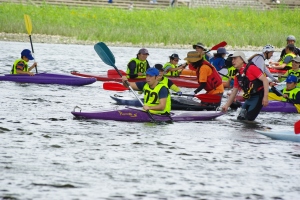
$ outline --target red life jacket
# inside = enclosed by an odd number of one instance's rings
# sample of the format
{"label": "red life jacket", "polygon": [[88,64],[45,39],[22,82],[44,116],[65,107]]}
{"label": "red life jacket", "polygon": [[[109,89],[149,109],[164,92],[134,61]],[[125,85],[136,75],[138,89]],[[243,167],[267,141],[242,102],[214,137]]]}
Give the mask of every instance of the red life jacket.
{"label": "red life jacket", "polygon": [[204,60],[203,61],[202,66],[198,67],[196,72],[197,76],[198,83],[201,84],[199,81],[200,72],[200,68],[204,65],[210,66],[212,70],[212,74],[207,77],[207,80],[206,85],[204,89],[208,92],[215,89],[220,85],[222,84],[222,80],[220,76],[214,66],[213,66],[208,62]]}

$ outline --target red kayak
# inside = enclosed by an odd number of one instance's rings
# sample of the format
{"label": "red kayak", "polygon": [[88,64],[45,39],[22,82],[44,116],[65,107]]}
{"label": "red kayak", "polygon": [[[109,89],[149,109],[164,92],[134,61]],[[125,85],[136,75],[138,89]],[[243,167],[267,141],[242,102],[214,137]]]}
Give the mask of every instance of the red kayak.
{"label": "red kayak", "polygon": [[[71,74],[84,77],[91,77],[95,78],[99,81],[111,81],[122,82],[122,81],[121,77],[117,74],[108,73],[107,75],[99,75],[84,73],[79,72],[75,71],[71,71]],[[198,88],[199,86],[198,82],[194,79],[188,80],[190,79],[185,79],[178,77],[168,77],[174,84],[180,87],[193,88]],[[145,78],[140,78],[138,79],[128,79],[129,82],[145,81]],[[120,70],[123,76],[127,74],[125,72]],[[109,70],[108,72],[110,72]]]}
{"label": "red kayak", "polygon": [[277,69],[272,68],[268,68],[271,73],[274,74],[284,74],[288,71],[287,70]]}

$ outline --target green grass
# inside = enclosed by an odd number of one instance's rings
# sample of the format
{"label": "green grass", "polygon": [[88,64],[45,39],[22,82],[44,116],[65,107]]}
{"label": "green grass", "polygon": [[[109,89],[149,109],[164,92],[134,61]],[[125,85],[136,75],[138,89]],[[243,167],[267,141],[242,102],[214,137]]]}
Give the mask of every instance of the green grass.
{"label": "green grass", "polygon": [[239,9],[233,10],[229,8],[198,8],[190,9],[181,7],[177,8],[146,10],[138,10],[130,11],[122,9],[106,8],[87,8],[83,7],[75,8],[65,6],[59,7],[47,5],[46,4],[38,7],[27,5],[8,4],[2,3],[0,6],[0,32],[13,33],[27,33],[24,22],[24,13],[30,16],[33,26],[32,35],[37,34],[58,35],[71,37],[75,37],[80,40],[88,40],[110,42],[117,42],[137,44],[149,44],[164,43],[165,45],[180,44],[186,45],[198,42],[204,42],[208,47],[224,40],[231,46],[263,46],[269,43],[275,46],[282,47],[285,43],[285,38],[291,34],[299,38],[299,21],[298,17],[300,14],[300,9],[291,10],[284,7],[280,9],[267,11],[259,11],[248,9]]}

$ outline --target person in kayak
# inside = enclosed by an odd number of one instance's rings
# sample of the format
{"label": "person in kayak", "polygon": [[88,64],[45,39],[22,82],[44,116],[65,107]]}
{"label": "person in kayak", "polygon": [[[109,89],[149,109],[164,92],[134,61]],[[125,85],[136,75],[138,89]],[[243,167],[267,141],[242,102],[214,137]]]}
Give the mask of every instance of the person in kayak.
{"label": "person in kayak", "polygon": [[159,74],[158,78],[159,82],[160,82],[167,86],[167,87],[175,92],[180,96],[182,95],[182,92],[180,90],[171,80],[164,76],[165,72],[165,71],[162,64],[155,64],[154,67],[155,68],[159,71]]}
{"label": "person in kayak", "polygon": [[270,66],[268,67],[275,69],[283,70],[287,70],[291,69],[292,63],[292,59],[296,56],[294,52],[295,47],[294,44],[288,44],[285,49],[286,54],[283,56],[279,62],[270,62]]}
{"label": "person in kayak", "polygon": [[[204,60],[203,56],[196,51],[191,51],[187,53],[187,57],[183,59],[187,61],[196,69],[196,72],[197,78],[199,85],[199,87],[194,91],[194,95],[195,94],[199,93],[202,89],[206,89],[206,94],[213,94],[222,96],[224,91],[224,87],[220,76],[214,66],[211,65],[208,61]],[[201,101],[202,106],[203,105],[207,105],[211,103]],[[221,99],[220,98],[220,102],[219,105],[221,103]]]}
{"label": "person in kayak", "polygon": [[270,72],[266,66],[265,63],[266,58],[268,60],[272,57],[275,50],[273,46],[268,44],[267,45],[263,47],[262,51],[263,52],[259,54],[255,54],[248,59],[249,63],[250,62],[252,61],[254,65],[258,67],[265,75],[271,79],[271,81],[275,82],[279,82]]}
{"label": "person in kayak", "polygon": [[234,86],[233,90],[226,103],[222,108],[223,111],[227,111],[230,106],[233,102],[240,87],[244,92],[243,96],[246,100],[242,107],[237,119],[242,120],[254,121],[260,112],[261,108],[268,105],[268,98],[269,84],[268,80],[261,70],[246,59],[244,52],[235,52],[232,56],[232,62],[234,67],[238,69],[238,72],[235,77],[234,82]]}
{"label": "person in kayak", "polygon": [[214,56],[210,59],[209,60],[210,63],[215,67],[217,71],[220,71],[224,66],[225,68],[225,58],[226,54],[229,54],[224,47],[220,47],[217,49],[217,53],[214,53]]}
{"label": "person in kayak", "polygon": [[21,53],[21,59],[17,59],[14,63],[11,72],[11,74],[27,74],[33,77],[34,73],[30,72],[31,70],[37,66],[37,64],[35,61],[32,66],[28,68],[28,64],[29,60],[34,60],[34,58],[33,58],[30,50],[28,49],[24,49]]}
{"label": "person in kayak", "polygon": [[[208,60],[212,57],[211,54],[205,52],[207,51],[207,50],[204,44],[200,42],[197,43],[193,45],[193,49],[201,55],[205,61],[210,61]],[[194,66],[189,63],[189,69],[196,71],[196,68],[192,67]]]}
{"label": "person in kayak", "polygon": [[152,113],[157,114],[169,114],[171,109],[171,100],[169,91],[167,86],[159,81],[159,71],[155,68],[149,68],[146,72],[146,81],[134,82],[129,82],[126,76],[122,76],[123,85],[128,88],[130,87],[125,83],[127,83],[127,81],[134,91],[135,90],[139,91],[143,91],[144,97],[144,107],[143,105],[144,110],[148,110]]}
{"label": "person in kayak", "polygon": [[165,76],[179,76],[182,69],[184,69],[186,67],[187,63],[181,64],[183,65],[177,66],[177,65],[180,59],[178,55],[179,54],[172,54],[170,57],[169,55],[170,61],[166,63],[163,67],[163,68],[165,71],[164,77]]}
{"label": "person in kayak", "polygon": [[139,50],[136,58],[131,59],[127,65],[127,72],[126,70],[127,77],[132,79],[139,78],[145,78],[145,74],[146,70],[150,68],[150,66],[147,60],[147,58],[149,55],[149,53],[147,49],[143,48]]}
{"label": "person in kayak", "polygon": [[300,88],[297,88],[298,78],[294,75],[289,75],[286,80],[286,87],[283,89],[282,94],[283,92],[283,97],[281,101],[285,101],[296,104],[300,104]]}
{"label": "person in kayak", "polygon": [[[286,39],[286,44],[289,45],[287,44],[291,44],[295,45],[296,41],[296,40],[295,36],[291,35],[289,35]],[[279,59],[278,61],[279,63],[286,54],[285,47],[282,51]],[[294,53],[295,55],[299,55],[300,57],[300,49],[296,47],[295,46]]]}
{"label": "person in kayak", "polygon": [[294,75],[298,78],[298,82],[297,87],[299,87],[300,89],[300,71],[299,66],[300,68],[300,58],[298,55],[297,57],[293,58],[292,63],[292,69],[288,70],[283,76],[279,75],[278,76],[278,77],[280,81],[284,81],[286,78],[284,77],[288,77],[290,75]]}

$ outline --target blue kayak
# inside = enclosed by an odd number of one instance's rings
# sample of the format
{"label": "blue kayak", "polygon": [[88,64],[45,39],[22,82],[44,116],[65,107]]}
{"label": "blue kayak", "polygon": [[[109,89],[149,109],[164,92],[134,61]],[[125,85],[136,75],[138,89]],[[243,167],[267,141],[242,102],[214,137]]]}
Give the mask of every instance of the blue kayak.
{"label": "blue kayak", "polygon": [[0,81],[9,81],[21,83],[26,83],[47,84],[58,84],[62,85],[79,86],[91,84],[97,81],[96,80],[95,78],[85,78],[72,75],[57,74],[51,73],[39,73],[32,76],[25,74],[7,74],[0,76]]}

